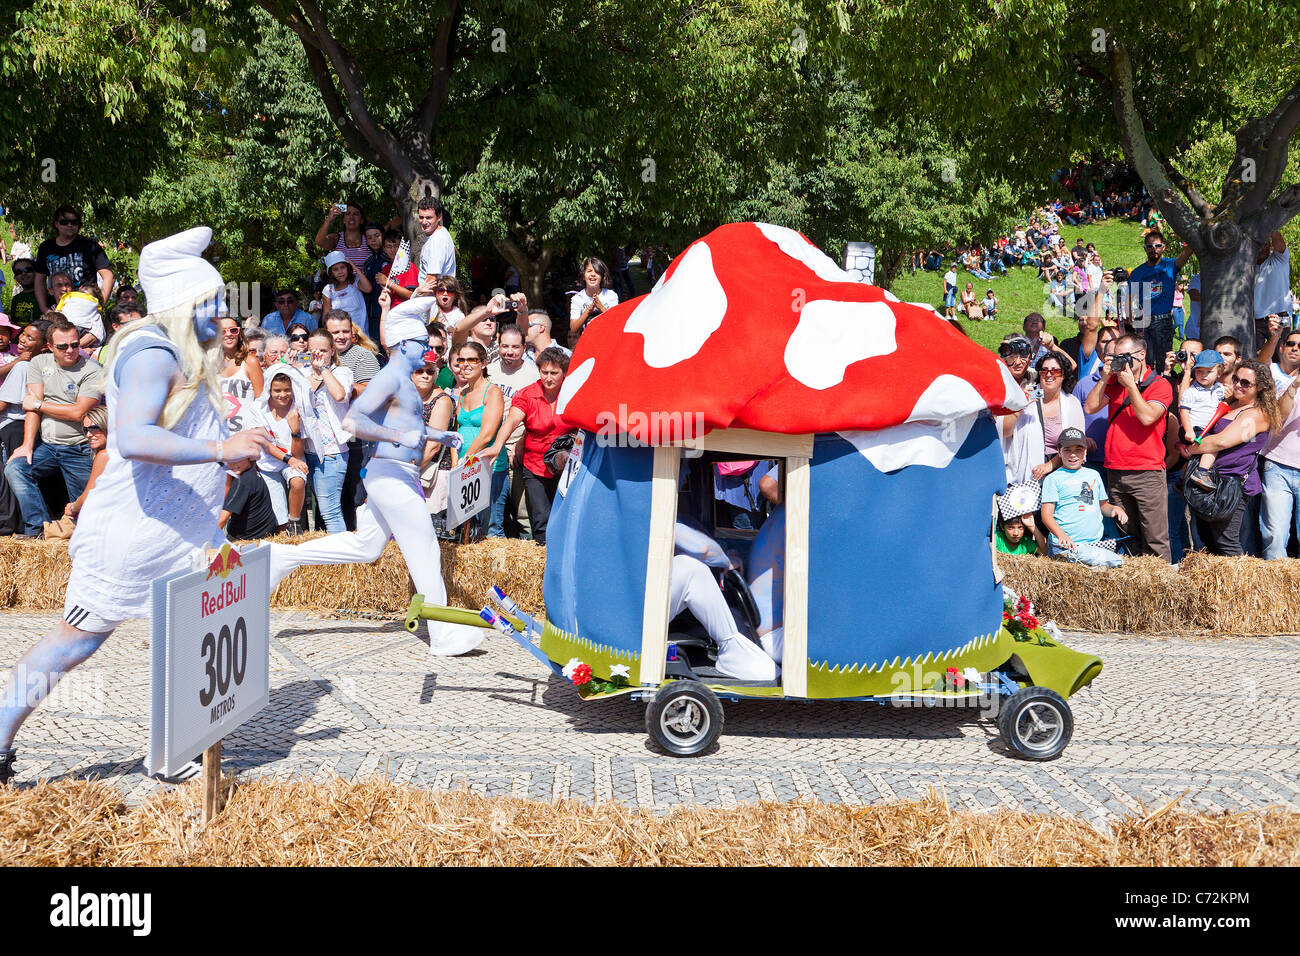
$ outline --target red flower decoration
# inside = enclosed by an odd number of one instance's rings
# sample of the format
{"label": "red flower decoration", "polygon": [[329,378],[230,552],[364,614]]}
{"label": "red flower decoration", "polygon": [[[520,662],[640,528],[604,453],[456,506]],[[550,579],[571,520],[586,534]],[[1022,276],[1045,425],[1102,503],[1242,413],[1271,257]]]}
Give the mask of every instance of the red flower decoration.
{"label": "red flower decoration", "polygon": [[592,680],[592,670],[590,666],[585,664],[581,664],[574,669],[571,677],[572,683],[576,686],[581,686]]}

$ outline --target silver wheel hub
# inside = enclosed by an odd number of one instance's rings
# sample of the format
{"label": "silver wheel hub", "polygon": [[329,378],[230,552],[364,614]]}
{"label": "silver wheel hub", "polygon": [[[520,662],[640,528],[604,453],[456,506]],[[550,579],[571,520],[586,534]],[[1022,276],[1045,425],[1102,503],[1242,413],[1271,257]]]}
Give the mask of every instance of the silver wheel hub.
{"label": "silver wheel hub", "polygon": [[1038,750],[1049,750],[1058,743],[1064,732],[1064,719],[1058,708],[1047,702],[1037,701],[1027,705],[1016,718],[1014,729],[1017,739],[1029,749]]}
{"label": "silver wheel hub", "polygon": [[701,703],[688,697],[679,697],[668,704],[661,713],[660,724],[666,734],[684,744],[692,743],[704,737],[709,729],[711,720],[707,710]]}

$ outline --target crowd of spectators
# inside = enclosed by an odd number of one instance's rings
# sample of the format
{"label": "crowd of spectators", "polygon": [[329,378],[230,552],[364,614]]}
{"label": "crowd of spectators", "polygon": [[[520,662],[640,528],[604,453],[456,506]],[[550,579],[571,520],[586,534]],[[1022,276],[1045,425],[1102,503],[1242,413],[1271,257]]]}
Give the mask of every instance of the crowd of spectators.
{"label": "crowd of spectators", "polygon": [[[460,432],[465,442],[459,451],[428,443],[421,465],[432,522],[446,538],[525,537],[541,543],[560,476],[552,446],[572,448],[572,437],[558,423],[555,407],[571,353],[563,342],[635,291],[630,270],[632,246],[618,249],[614,268],[591,256],[545,278],[543,302],[529,303],[516,268],[505,271],[502,286],[487,289],[488,273],[479,259],[472,266],[480,281],[463,288],[457,277],[456,249],[440,199],[420,200],[416,215],[425,240],[415,260],[406,254],[396,215],[384,225],[368,219],[359,203],[333,203],[315,236],[322,268],[312,281],[276,289],[264,314],[220,318],[218,381],[229,431],[265,426],[277,448],[252,465],[232,467],[220,522],[233,539],[320,528],[331,534],[356,529],[356,509],[366,500],[361,476],[371,449],[344,429],[348,408],[388,360],[382,333],[386,310],[411,300],[427,300],[428,362],[412,376],[430,425]],[[81,213],[64,205],[54,212],[51,232],[32,255],[29,245],[15,241],[11,258],[15,285],[0,323],[0,533],[28,537],[67,537],[106,452],[103,352],[113,333],[148,309],[135,288],[122,281],[102,244],[81,233]],[[447,491],[450,473],[474,457],[491,463],[490,507],[460,527],[447,528]],[[663,263],[663,251],[649,246],[641,254],[648,275]]]}
{"label": "crowd of spectators", "polygon": [[[1124,554],[1150,554],[1177,563],[1188,550],[1205,549],[1215,555],[1297,556],[1300,515],[1300,420],[1294,400],[1300,384],[1300,330],[1294,330],[1297,301],[1289,288],[1289,251],[1278,233],[1261,249],[1256,280],[1254,342],[1223,336],[1206,346],[1199,337],[1199,309],[1181,315],[1175,306],[1187,253],[1166,258],[1163,233],[1151,228],[1143,235],[1144,260],[1131,269],[1101,270],[1073,303],[1079,333],[1059,343],[1044,333],[1042,316],[1034,312],[1024,319],[1023,333],[1006,336],[998,354],[1031,402],[1022,412],[999,419],[1009,490],[998,499],[997,547],[1006,553],[1038,553],[1099,566],[1118,566]],[[1199,306],[1199,294],[1187,302]]]}
{"label": "crowd of spectators", "polygon": [[[1199,276],[1182,277],[1187,254],[1169,257],[1159,228],[1146,229],[1132,269],[1104,266],[1092,245],[1062,239],[1061,225],[1116,215],[1149,217],[1141,197],[1111,186],[1083,211],[1068,202],[1043,207],[994,243],[960,249],[943,276],[948,316],[991,319],[1001,312],[992,280],[1012,268],[1033,268],[1051,289],[1050,308],[1076,319],[1078,333],[1058,342],[1035,311],[1000,346],[998,354],[1031,400],[1026,410],[999,420],[1009,490],[999,500],[998,548],[1105,565],[1117,565],[1126,554],[1153,554],[1175,562],[1190,549],[1276,558],[1295,553],[1300,506],[1300,429],[1294,400],[1300,380],[1300,331],[1293,331],[1296,303],[1289,287],[1290,252],[1278,234],[1260,251],[1254,342],[1199,340]],[[525,537],[544,544],[549,513],[572,441],[554,412],[571,353],[565,345],[632,291],[629,246],[609,266],[593,256],[572,263],[571,280],[549,275],[542,303],[530,303],[515,271],[494,288],[478,264],[475,284],[463,286],[457,276],[456,249],[438,199],[421,200],[418,219],[426,240],[414,262],[401,264],[403,240],[393,225],[368,220],[357,204],[334,205],[315,237],[324,265],[313,286],[278,288],[265,315],[221,319],[219,380],[229,428],[267,427],[277,449],[250,468],[232,469],[223,522],[231,536],[354,530],[368,448],[343,427],[349,407],[388,360],[382,331],[388,309],[413,307],[427,319],[430,352],[412,378],[430,425],[462,435],[460,450],[429,443],[420,462],[432,522],[444,538]],[[125,324],[143,316],[148,304],[117,276],[102,246],[80,234],[81,214],[65,205],[36,251],[15,243],[13,294],[0,321],[0,533],[66,537],[104,454],[108,423],[102,413],[104,344]],[[482,459],[490,476],[488,508],[461,526],[447,528],[450,473],[472,459]],[[729,472],[714,475],[717,506],[740,530],[762,468],[735,477]],[[640,253],[648,277],[664,263],[661,249]],[[1225,514],[1204,510],[1207,495],[1230,503]],[[934,253],[917,258],[924,268],[941,268],[945,260]],[[991,284],[960,283],[959,268]]]}

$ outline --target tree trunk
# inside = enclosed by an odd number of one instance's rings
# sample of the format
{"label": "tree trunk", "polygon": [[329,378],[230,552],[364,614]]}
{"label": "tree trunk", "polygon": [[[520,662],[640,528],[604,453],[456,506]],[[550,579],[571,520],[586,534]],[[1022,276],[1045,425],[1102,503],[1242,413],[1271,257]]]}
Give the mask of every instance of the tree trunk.
{"label": "tree trunk", "polygon": [[1254,286],[1257,267],[1256,260],[1261,243],[1250,237],[1248,230],[1238,230],[1227,223],[1227,228],[1220,226],[1215,237],[1217,243],[1206,236],[1206,250],[1198,257],[1201,279],[1201,338],[1208,349],[1219,336],[1232,335],[1243,341],[1243,355],[1253,358],[1255,349],[1254,317]]}
{"label": "tree trunk", "polygon": [[443,186],[441,179],[434,171],[426,142],[422,150],[418,145],[403,144],[415,174],[409,179],[394,174],[391,190],[402,224],[403,235],[409,243],[412,262],[417,262],[425,239],[418,221],[418,201],[427,196],[441,197]]}
{"label": "tree trunk", "polygon": [[503,258],[519,272],[521,289],[527,298],[530,308],[544,308],[544,278],[554,256],[554,250],[543,246],[534,252],[534,247],[517,243],[509,239],[493,241],[494,248]]}

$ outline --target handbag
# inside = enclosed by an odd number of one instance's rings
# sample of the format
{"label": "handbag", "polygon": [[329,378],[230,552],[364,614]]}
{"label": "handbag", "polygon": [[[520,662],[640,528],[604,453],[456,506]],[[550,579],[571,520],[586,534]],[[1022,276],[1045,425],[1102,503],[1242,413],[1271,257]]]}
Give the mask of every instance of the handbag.
{"label": "handbag", "polygon": [[1208,522],[1217,522],[1229,518],[1240,504],[1244,493],[1244,482],[1240,476],[1221,473],[1217,467],[1212,467],[1209,472],[1214,485],[1213,492],[1186,480],[1198,463],[1198,459],[1192,458],[1186,464],[1178,482],[1179,490],[1188,506],[1196,516]]}

